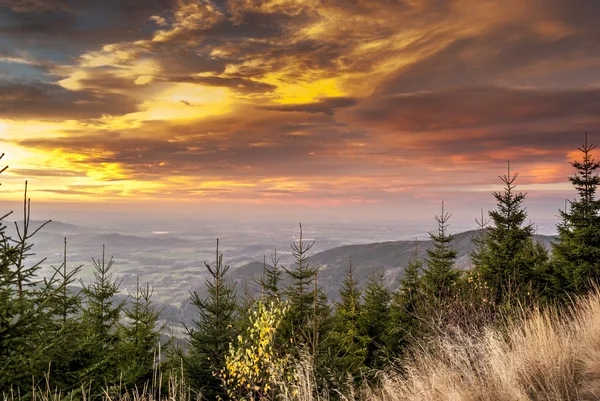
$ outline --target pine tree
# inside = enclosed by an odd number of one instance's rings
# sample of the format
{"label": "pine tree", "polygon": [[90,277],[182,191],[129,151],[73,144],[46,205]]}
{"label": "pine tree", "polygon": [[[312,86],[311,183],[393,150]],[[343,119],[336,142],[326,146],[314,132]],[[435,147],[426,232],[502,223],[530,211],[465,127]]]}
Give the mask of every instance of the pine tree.
{"label": "pine tree", "polygon": [[421,277],[421,274],[424,269],[424,265],[423,260],[419,257],[418,242],[415,242],[415,246],[412,253],[410,260],[404,272],[404,276],[400,283],[399,287],[392,297],[390,309],[390,319],[388,327],[388,334],[386,338],[386,345],[391,358],[403,357],[405,351],[414,340],[419,330],[419,321],[418,314],[424,300]]}
{"label": "pine tree", "polygon": [[136,293],[130,295],[133,302],[130,308],[124,310],[125,316],[130,320],[129,324],[121,326],[120,369],[123,384],[127,386],[141,388],[150,383],[159,355],[161,330],[165,327],[158,323],[160,313],[152,299],[154,290],[147,283],[145,287],[140,287],[138,278],[136,284]]}
{"label": "pine tree", "polygon": [[454,267],[458,252],[451,247],[451,243],[454,239],[455,235],[448,234],[448,224],[451,214],[444,212],[444,204],[442,201],[442,211],[440,215],[434,217],[438,225],[437,231],[433,231],[428,234],[433,242],[433,249],[427,249],[427,268],[422,278],[422,285],[425,297],[433,305],[442,305],[446,303],[453,292],[454,286],[460,275],[460,273]]}
{"label": "pine tree", "polygon": [[190,349],[185,361],[188,377],[191,385],[207,399],[216,399],[217,396],[225,399],[226,391],[218,375],[224,367],[225,355],[228,351],[230,342],[234,339],[236,333],[235,326],[237,306],[235,286],[229,285],[227,281],[227,273],[230,267],[223,264],[223,258],[219,251],[219,241],[217,240],[216,260],[214,265],[204,264],[210,275],[206,283],[208,294],[207,298],[201,298],[197,292],[190,293],[192,304],[199,310],[199,318],[194,323],[194,327],[188,330]]}
{"label": "pine tree", "polygon": [[65,237],[64,241],[63,260],[61,266],[53,267],[57,280],[57,285],[61,290],[57,295],[54,306],[55,324],[53,333],[47,334],[56,340],[53,347],[48,348],[52,361],[49,373],[52,380],[52,385],[59,389],[65,394],[79,389],[81,385],[78,372],[84,368],[80,359],[81,349],[85,344],[82,340],[85,336],[85,329],[81,321],[82,307],[82,291],[73,289],[76,280],[76,276],[84,265],[69,269],[67,261],[67,241]]}
{"label": "pine tree", "polygon": [[63,263],[58,267],[54,269],[57,277],[58,283],[62,290],[58,298],[58,312],[62,321],[63,325],[67,325],[68,320],[81,312],[81,291],[73,292],[68,288],[76,281],[76,275],[82,270],[83,264],[71,269],[68,268],[67,259],[67,240],[65,237],[64,239]]}
{"label": "pine tree", "polygon": [[351,374],[355,379],[359,379],[361,373],[366,367],[364,363],[366,356],[366,348],[369,338],[360,334],[359,321],[362,309],[361,300],[362,292],[359,287],[358,283],[354,278],[354,273],[351,260],[349,266],[340,287],[340,300],[335,303],[334,310],[332,330],[328,339],[331,347],[335,352],[333,370],[341,373],[341,379],[345,379],[346,375]]}
{"label": "pine tree", "polygon": [[113,385],[118,382],[120,374],[118,366],[118,351],[119,347],[118,324],[122,316],[124,301],[118,301],[114,298],[118,293],[122,280],[114,279],[111,270],[114,264],[114,260],[111,256],[107,263],[105,253],[105,249],[103,245],[101,258],[92,259],[94,271],[94,281],[89,284],[81,282],[86,301],[82,318],[86,331],[86,336],[81,357],[87,367],[80,372],[81,381],[90,383],[92,390],[92,394],[100,395],[106,385]]}
{"label": "pine tree", "polygon": [[316,340],[315,335],[315,324],[323,326],[324,321],[329,314],[325,295],[319,287],[315,285],[319,268],[310,264],[308,253],[314,245],[314,241],[308,244],[304,241],[301,223],[299,241],[291,244],[292,253],[295,260],[295,269],[282,268],[289,278],[291,283],[284,291],[289,307],[288,311],[281,325],[281,331],[280,342],[286,338],[291,339],[297,347],[301,344],[313,346]]}
{"label": "pine tree", "polygon": [[286,323],[290,326],[291,332],[297,335],[301,335],[313,317],[313,307],[314,295],[312,289],[315,275],[318,271],[318,267],[310,265],[308,253],[314,245],[314,241],[308,244],[304,241],[303,236],[302,226],[300,223],[300,232],[299,241],[291,244],[292,251],[295,261],[295,269],[290,269],[283,267],[283,269],[290,279],[291,283],[285,291],[285,294],[289,302],[290,308],[282,326]]}
{"label": "pine tree", "polygon": [[474,266],[484,282],[489,288],[492,297],[491,301],[498,305],[515,298],[524,299],[536,281],[535,268],[525,251],[532,240],[533,234],[533,224],[524,224],[527,216],[526,210],[521,206],[527,194],[514,192],[518,172],[511,175],[509,163],[507,175],[499,177],[505,186],[503,192],[494,192],[493,195],[497,201],[497,209],[488,213],[493,224],[483,229],[483,235],[475,239],[477,248],[471,255]]}
{"label": "pine tree", "polygon": [[578,171],[569,178],[578,193],[578,199],[571,201],[569,210],[560,210],[560,222],[557,226],[558,234],[557,242],[553,244],[553,258],[567,280],[570,290],[580,293],[587,291],[600,280],[600,201],[596,197],[596,193],[600,180],[597,171],[600,167],[600,163],[592,157],[592,151],[597,147],[592,144],[588,145],[586,133],[585,143],[577,149],[582,153],[582,161],[574,161],[570,164]]}
{"label": "pine tree", "polygon": [[267,304],[273,301],[278,301],[281,297],[279,285],[281,280],[282,270],[277,253],[276,249],[274,253],[271,257],[271,265],[267,265],[265,257],[264,262],[263,277],[257,281],[261,287],[262,292],[263,302]]}
{"label": "pine tree", "polygon": [[331,325],[330,312],[326,296],[318,283],[319,267],[310,264],[308,253],[314,245],[314,241],[308,244],[304,240],[301,223],[299,241],[291,244],[292,253],[295,260],[295,269],[282,268],[290,280],[290,284],[284,291],[288,307],[287,312],[280,326],[280,333],[276,340],[278,349],[295,357],[299,356],[301,351],[305,351],[311,356],[318,386],[327,387],[331,384],[329,381],[331,377],[330,372],[331,356],[326,337]]}
{"label": "pine tree", "polygon": [[[16,235],[15,239],[6,233],[6,226],[1,223],[11,212],[0,219],[0,393],[7,393],[11,387],[21,389],[26,393],[31,387],[31,380],[42,380],[54,355],[56,344],[60,343],[60,339],[51,335],[56,332],[56,311],[57,299],[62,289],[55,275],[42,279],[38,273],[44,260],[34,263],[27,263],[28,259],[33,256],[31,240],[48,222],[35,229],[30,227],[31,203],[27,196],[27,182],[24,193],[23,221],[20,226],[15,222]],[[3,168],[0,173],[7,169]]]}
{"label": "pine tree", "polygon": [[240,298],[237,304],[236,324],[235,325],[237,333],[242,332],[246,330],[251,322],[249,322],[255,310],[257,303],[260,299],[256,298],[252,285],[256,283],[254,280],[249,287],[248,281],[244,281],[242,296]]}
{"label": "pine tree", "polygon": [[385,322],[389,322],[390,316],[390,303],[391,295],[389,291],[385,286],[383,282],[384,275],[373,271],[367,283],[364,293],[364,300],[359,322],[360,331],[360,335],[369,338],[365,363],[368,368],[379,369],[383,367],[387,359],[387,351],[385,347],[387,326]]}

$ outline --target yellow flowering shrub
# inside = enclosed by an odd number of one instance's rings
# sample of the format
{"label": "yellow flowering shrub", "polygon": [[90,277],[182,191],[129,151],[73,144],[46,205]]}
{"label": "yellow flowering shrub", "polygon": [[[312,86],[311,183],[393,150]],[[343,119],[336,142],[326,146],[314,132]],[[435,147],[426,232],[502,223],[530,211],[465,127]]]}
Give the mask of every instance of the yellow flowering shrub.
{"label": "yellow flowering shrub", "polygon": [[225,368],[220,371],[220,375],[225,385],[229,397],[233,400],[266,400],[273,399],[282,389],[281,384],[288,373],[288,361],[286,357],[280,357],[274,348],[275,333],[288,308],[278,303],[272,302],[268,305],[258,300],[255,310],[250,314],[250,324],[245,333],[238,336],[237,342],[231,343],[228,353],[225,358]]}

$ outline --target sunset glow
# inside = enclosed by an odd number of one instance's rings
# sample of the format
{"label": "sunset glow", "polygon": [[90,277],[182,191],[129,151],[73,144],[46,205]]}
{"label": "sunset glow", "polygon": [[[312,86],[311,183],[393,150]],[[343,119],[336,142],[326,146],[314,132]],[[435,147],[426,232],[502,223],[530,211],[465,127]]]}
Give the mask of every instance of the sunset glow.
{"label": "sunset glow", "polygon": [[261,1],[231,0],[13,0],[0,2],[0,151],[11,168],[3,176],[3,200],[19,199],[25,178],[31,181],[31,195],[39,202],[181,201],[199,203],[330,206],[434,204],[445,198],[457,205],[472,195],[495,188],[508,160],[521,175],[519,183],[537,198],[560,199],[572,196],[567,180],[572,158],[586,131],[593,142],[600,142],[600,3],[594,0],[555,1],[527,0],[386,1],[382,0],[283,0]]}

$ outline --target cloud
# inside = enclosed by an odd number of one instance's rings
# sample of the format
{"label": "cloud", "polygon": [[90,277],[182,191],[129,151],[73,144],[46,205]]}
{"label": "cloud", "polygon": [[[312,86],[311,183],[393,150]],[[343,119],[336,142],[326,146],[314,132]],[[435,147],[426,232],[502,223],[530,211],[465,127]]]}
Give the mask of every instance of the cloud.
{"label": "cloud", "polygon": [[168,82],[193,83],[208,86],[225,87],[230,88],[236,91],[244,93],[251,93],[258,92],[260,93],[273,91],[276,87],[275,85],[254,81],[250,79],[235,77],[223,77],[209,76],[205,77],[183,76],[178,77],[172,77],[168,78]]}
{"label": "cloud", "polygon": [[[600,78],[600,31],[594,18],[599,7],[594,0],[495,0],[482,2],[475,0],[347,0],[266,0],[178,0],[84,0],[0,0],[0,75],[0,131],[18,126],[24,135],[12,135],[5,144],[28,155],[47,155],[43,162],[18,165],[18,174],[39,176],[56,183],[56,196],[85,196],[86,190],[73,184],[100,185],[90,191],[112,197],[151,197],[157,194],[253,202],[373,202],[408,198],[411,190],[433,200],[452,181],[473,191],[492,182],[509,157],[522,172],[523,182],[551,184],[561,181],[569,168],[565,155],[583,133],[600,134]],[[68,121],[43,131],[41,121]]]}
{"label": "cloud", "polygon": [[375,126],[395,131],[432,131],[481,128],[491,128],[501,126],[521,126],[531,123],[541,124],[567,120],[574,121],[584,118],[594,118],[600,115],[600,89],[574,90],[531,90],[494,87],[463,87],[453,89],[393,95],[379,95],[368,98],[356,106],[343,112],[346,121],[354,121],[365,127]]}
{"label": "cloud", "polygon": [[29,119],[48,120],[81,119],[100,117],[104,115],[119,115],[135,111],[135,102],[126,95],[101,93],[93,91],[69,91],[57,85],[40,83],[24,84],[5,82],[0,84],[0,118],[13,119]]}
{"label": "cloud", "polygon": [[338,97],[336,98],[328,98],[320,100],[318,102],[303,104],[291,104],[276,106],[266,106],[262,109],[268,110],[292,112],[303,112],[315,114],[316,113],[323,113],[331,116],[336,110],[349,107],[354,105],[358,102],[356,99],[345,97]]}
{"label": "cloud", "polygon": [[41,168],[14,168],[9,170],[9,174],[18,176],[29,177],[33,176],[38,177],[84,177],[86,176],[85,172],[74,171],[70,170],[61,169]]}

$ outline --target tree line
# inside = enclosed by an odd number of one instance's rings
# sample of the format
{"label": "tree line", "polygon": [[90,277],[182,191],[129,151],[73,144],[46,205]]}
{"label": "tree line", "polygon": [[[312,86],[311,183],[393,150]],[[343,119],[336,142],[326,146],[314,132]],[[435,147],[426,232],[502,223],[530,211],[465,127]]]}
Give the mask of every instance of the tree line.
{"label": "tree line", "polygon": [[456,269],[457,250],[452,247],[453,234],[448,230],[451,214],[444,209],[434,218],[438,228],[428,234],[433,244],[421,259],[417,243],[401,280],[389,290],[382,274],[374,271],[363,285],[356,280],[351,259],[339,290],[339,300],[331,303],[319,286],[319,266],[311,265],[309,255],[313,243],[303,238],[301,224],[299,239],[291,245],[295,264],[282,267],[276,253],[264,265],[263,275],[255,280],[260,285],[260,294],[240,294],[228,278],[229,267],[223,262],[218,240],[214,264],[207,263],[206,297],[190,292],[190,301],[198,311],[198,318],[187,329],[187,346],[181,348],[165,334],[165,328],[159,324],[160,312],[152,298],[152,287],[138,284],[128,303],[116,299],[120,283],[112,274],[113,260],[103,254],[93,261],[94,275],[92,282],[74,286],[81,267],[68,267],[66,241],[63,261],[48,278],[39,274],[42,262],[32,262],[32,238],[39,229],[29,229],[30,203],[25,189],[23,221],[17,225],[16,237],[7,236],[4,225],[0,225],[0,394],[18,393],[27,398],[33,389],[48,382],[64,396],[101,398],[130,389],[152,386],[151,392],[165,391],[161,383],[169,375],[180,376],[189,386],[191,392],[206,399],[273,399],[287,390],[284,381],[294,379],[294,361],[308,360],[314,369],[318,388],[334,397],[340,392],[377,380],[376,372],[392,365],[402,372],[402,363],[415,345],[426,347],[428,338],[449,330],[478,330],[525,308],[564,305],[575,296],[587,293],[600,281],[600,201],[596,197],[599,163],[591,156],[595,146],[586,142],[578,148],[582,157],[572,163],[575,172],[569,179],[578,195],[559,212],[558,232],[550,250],[535,239],[533,223],[527,223],[524,193],[516,191],[517,174],[509,170],[500,178],[504,188],[493,194],[497,208],[481,218],[471,254],[473,269],[466,271]]}

